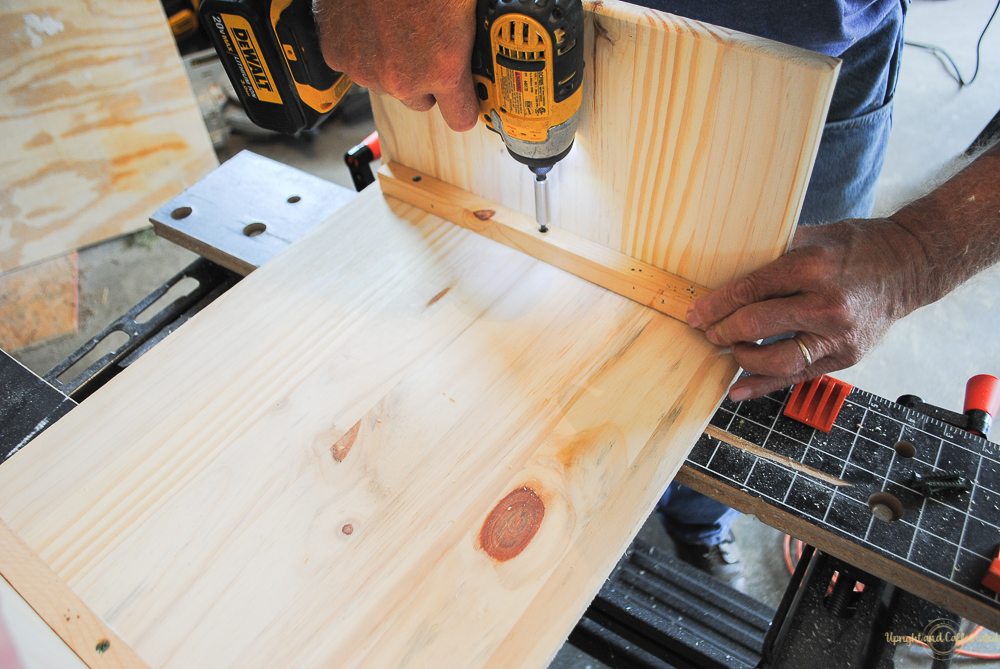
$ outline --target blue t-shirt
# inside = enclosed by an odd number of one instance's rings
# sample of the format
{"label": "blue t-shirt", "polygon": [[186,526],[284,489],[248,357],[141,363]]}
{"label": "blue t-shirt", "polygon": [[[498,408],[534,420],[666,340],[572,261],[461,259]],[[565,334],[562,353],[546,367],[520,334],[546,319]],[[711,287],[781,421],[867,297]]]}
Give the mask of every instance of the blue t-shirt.
{"label": "blue t-shirt", "polygon": [[812,50],[838,57],[853,44],[873,31],[892,10],[900,4],[900,0],[633,0],[636,4]]}

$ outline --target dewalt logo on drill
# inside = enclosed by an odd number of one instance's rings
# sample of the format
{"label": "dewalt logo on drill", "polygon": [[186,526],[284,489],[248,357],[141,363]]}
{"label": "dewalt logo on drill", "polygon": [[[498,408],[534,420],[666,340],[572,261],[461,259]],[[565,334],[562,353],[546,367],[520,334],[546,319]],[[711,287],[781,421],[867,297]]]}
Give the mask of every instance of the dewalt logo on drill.
{"label": "dewalt logo on drill", "polygon": [[247,95],[265,102],[283,104],[280,94],[276,91],[273,79],[265,61],[261,58],[259,45],[249,23],[240,16],[222,13],[219,17],[232,38],[231,46],[233,54],[238,56],[242,83]]}

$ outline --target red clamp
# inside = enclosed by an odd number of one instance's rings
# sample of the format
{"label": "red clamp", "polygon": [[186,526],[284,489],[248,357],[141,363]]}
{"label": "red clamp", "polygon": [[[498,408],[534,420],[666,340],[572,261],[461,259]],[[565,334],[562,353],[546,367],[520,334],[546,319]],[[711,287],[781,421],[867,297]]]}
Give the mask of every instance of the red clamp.
{"label": "red clamp", "polygon": [[995,592],[1000,593],[1000,556],[999,556],[993,560],[989,568],[980,583],[987,588]]}
{"label": "red clamp", "polygon": [[372,133],[359,144],[346,151],[344,159],[358,193],[376,180],[371,170],[370,163],[381,158],[378,131]]}
{"label": "red clamp", "polygon": [[817,378],[797,384],[784,410],[784,415],[829,434],[847,396],[854,386],[828,376],[824,375]]}
{"label": "red clamp", "polygon": [[969,421],[968,430],[983,437],[988,437],[993,420],[1000,408],[1000,379],[992,375],[983,374],[974,376],[967,382],[964,406],[963,410]]}

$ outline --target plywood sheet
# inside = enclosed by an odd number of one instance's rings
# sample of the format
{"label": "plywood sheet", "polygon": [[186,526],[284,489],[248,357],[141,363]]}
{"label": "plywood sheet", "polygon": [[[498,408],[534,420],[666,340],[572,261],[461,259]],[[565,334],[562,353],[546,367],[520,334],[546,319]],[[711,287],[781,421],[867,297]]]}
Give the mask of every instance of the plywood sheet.
{"label": "plywood sheet", "polygon": [[[553,208],[551,224],[713,289],[766,263],[785,250],[799,213],[840,62],[819,54],[619,2],[586,2],[584,104],[574,149],[552,172]],[[373,97],[384,162],[395,161],[511,209],[534,216],[533,186],[527,169],[506,156],[500,138],[482,126],[462,135],[449,131],[436,109],[426,113],[413,112],[385,95]]]}
{"label": "plywood sheet", "polygon": [[244,280],[0,467],[0,515],[151,667],[544,667],[634,535],[716,407],[736,370],[735,361],[682,323],[383,195],[373,185],[325,223]]}
{"label": "plywood sheet", "polygon": [[5,271],[140,228],[153,210],[210,171],[217,161],[158,0],[71,0],[55,3],[32,0],[11,0],[0,3],[0,271]]}
{"label": "plywood sheet", "polygon": [[77,251],[14,270],[0,275],[0,350],[13,351],[38,343],[77,332],[79,304],[78,259]]}

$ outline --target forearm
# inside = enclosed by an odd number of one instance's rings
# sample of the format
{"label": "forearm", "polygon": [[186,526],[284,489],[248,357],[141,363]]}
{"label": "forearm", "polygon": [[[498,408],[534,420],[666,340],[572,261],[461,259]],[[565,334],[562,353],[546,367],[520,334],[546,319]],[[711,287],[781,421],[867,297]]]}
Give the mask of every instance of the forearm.
{"label": "forearm", "polygon": [[904,207],[889,218],[915,239],[915,282],[910,300],[909,311],[937,300],[984,269],[1000,261],[1000,143],[996,143],[976,160],[930,194]]}

